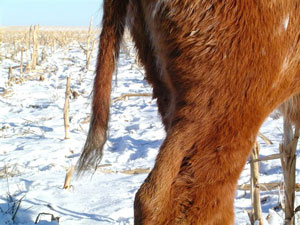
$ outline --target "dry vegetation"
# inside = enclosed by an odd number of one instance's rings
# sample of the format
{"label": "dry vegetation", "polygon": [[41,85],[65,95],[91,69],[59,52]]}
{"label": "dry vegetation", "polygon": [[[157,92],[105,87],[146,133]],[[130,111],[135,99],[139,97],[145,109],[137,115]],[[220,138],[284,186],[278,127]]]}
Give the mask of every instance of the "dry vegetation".
{"label": "dry vegetation", "polygon": [[[89,66],[91,59],[92,53],[98,39],[99,30],[92,29],[92,21],[88,29],[80,28],[65,28],[49,27],[45,28],[38,25],[33,25],[29,27],[0,27],[0,68],[2,76],[7,74],[7,81],[4,85],[0,87],[0,97],[9,98],[17,90],[11,86],[19,85],[30,80],[34,80],[45,81],[45,74],[55,73],[59,68],[46,63],[49,58],[59,52],[78,51],[84,53],[84,58],[87,62],[76,66],[80,66],[83,73],[89,70]],[[16,165],[6,165],[0,169],[0,179],[17,176],[21,173]],[[8,201],[11,216],[14,221],[23,198],[16,200],[11,197]],[[24,131],[17,134],[24,137],[30,128],[24,126]],[[4,126],[0,128],[0,132],[10,128]],[[66,101],[69,99],[70,87],[69,87],[67,96]],[[68,60],[75,64],[70,57],[62,60]],[[65,111],[67,117],[68,115],[68,104]],[[73,98],[77,94],[72,90]],[[4,134],[0,138],[6,138]],[[68,128],[68,123],[65,127]],[[69,54],[63,54],[67,56]],[[68,122],[68,116],[66,121]]]}
{"label": "dry vegetation", "polygon": [[[94,69],[94,65],[95,53],[99,35],[99,29],[93,29],[92,21],[87,29],[81,28],[41,27],[38,25],[33,25],[29,27],[0,27],[0,70],[2,77],[2,82],[4,76],[4,81],[0,87],[0,98],[9,99],[18,92],[18,87],[29,84],[31,80],[44,82],[38,84],[47,85],[47,81],[60,74],[62,67],[66,66],[70,68],[77,67],[75,71],[81,71],[77,74],[72,74],[73,68],[63,73],[63,78],[58,79],[65,81],[65,76],[67,77],[66,94],[65,99],[64,114],[65,130],[65,139],[72,138],[69,135],[70,120],[69,115],[69,99],[76,98],[85,94],[76,88],[81,86],[81,81],[85,79],[85,74],[91,74]],[[24,119],[24,126],[20,128],[20,131],[13,134],[6,134],[5,131],[11,129],[7,125],[0,127],[0,138],[10,138],[13,136],[18,136],[23,137],[29,134],[40,136],[36,131],[25,124],[38,124],[44,122],[39,119],[36,121],[28,121]],[[22,174],[22,169],[17,165],[6,163],[4,167],[0,169],[0,179],[7,179]],[[136,174],[147,173],[151,170],[148,168],[142,168],[118,171],[111,169],[102,169],[98,169],[102,173],[113,173]],[[121,50],[128,57],[132,57],[133,52],[128,32],[125,33],[125,44],[121,45]],[[8,202],[11,206],[11,216],[13,221],[15,218],[23,198],[19,199],[21,200],[9,198]],[[74,166],[71,166],[67,172],[64,187],[66,189],[72,188],[71,180]],[[153,96],[145,92],[141,94],[124,94],[114,101],[124,100],[125,97],[138,96]],[[74,84],[77,77],[79,85],[73,85],[72,90],[70,86],[71,81]],[[28,107],[39,109],[40,105],[28,105]],[[56,65],[54,60],[61,60],[68,63],[59,63]],[[37,218],[37,224],[41,216],[46,216],[42,212]],[[60,81],[59,87],[65,86],[65,83]],[[51,120],[53,115],[49,116],[44,120]],[[88,123],[89,116],[85,119]],[[8,107],[14,107],[11,103]],[[69,80],[73,77],[73,81]]]}
{"label": "dry vegetation", "polygon": [[[0,46],[1,50],[0,57],[0,64],[5,59],[10,61],[10,65],[3,68],[2,69],[6,70],[8,74],[8,84],[11,85],[14,83],[20,83],[30,79],[38,77],[40,80],[44,80],[40,72],[42,72],[40,67],[46,59],[57,51],[58,49],[68,51],[71,47],[77,47],[83,51],[86,57],[86,64],[84,69],[89,69],[89,66],[92,52],[98,37],[99,30],[92,29],[92,21],[89,27],[89,29],[79,28],[45,28],[36,25],[28,27],[4,27],[0,28]],[[2,95],[7,93],[3,92]],[[47,68],[51,70],[52,68]]]}

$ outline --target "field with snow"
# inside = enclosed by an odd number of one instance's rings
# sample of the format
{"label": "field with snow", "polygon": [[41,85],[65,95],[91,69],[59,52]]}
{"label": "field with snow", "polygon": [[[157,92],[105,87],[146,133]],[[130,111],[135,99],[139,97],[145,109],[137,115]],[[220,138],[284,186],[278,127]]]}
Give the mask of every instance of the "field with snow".
{"label": "field with snow", "polygon": [[[85,69],[86,56],[79,42],[73,41],[62,47],[58,47],[53,51],[40,44],[40,53],[44,47],[47,57],[36,69],[22,75],[26,78],[23,82],[8,81],[9,66],[13,67],[12,76],[18,78],[20,74],[19,62],[20,52],[16,53],[13,57],[8,53],[9,43],[0,42],[0,202],[0,225],[9,224],[26,225],[33,224],[40,213],[47,213],[59,218],[59,224],[65,225],[122,225],[133,224],[133,203],[134,195],[152,167],[160,145],[165,135],[156,107],[156,102],[147,96],[117,98],[123,94],[130,93],[151,93],[151,88],[144,79],[144,71],[136,64],[133,46],[127,41],[122,48],[118,65],[117,76],[114,76],[113,84],[109,139],[105,147],[104,156],[99,169],[92,175],[92,171],[80,179],[73,178],[71,183],[72,187],[67,190],[63,189],[66,172],[78,159],[87,134],[89,117],[92,86],[97,48],[93,50],[89,70]],[[283,214],[280,205],[283,194],[279,189],[261,192],[263,215],[271,225],[281,225]],[[278,146],[282,139],[282,119],[274,120],[268,117],[260,131],[274,143],[270,146],[258,137],[261,146],[260,157],[278,153]],[[251,207],[250,191],[237,191],[235,201],[236,225],[250,224],[247,212]],[[280,160],[260,162],[260,183],[283,182]],[[63,111],[65,98],[66,80],[67,76],[71,76],[71,91],[79,95],[72,95],[70,101],[70,139],[64,139],[64,128]],[[250,175],[249,163],[247,164],[239,180],[239,184],[249,183]],[[38,224],[58,224],[50,215],[41,215]],[[295,206],[300,204],[299,194]],[[297,175],[300,168],[298,164]]]}

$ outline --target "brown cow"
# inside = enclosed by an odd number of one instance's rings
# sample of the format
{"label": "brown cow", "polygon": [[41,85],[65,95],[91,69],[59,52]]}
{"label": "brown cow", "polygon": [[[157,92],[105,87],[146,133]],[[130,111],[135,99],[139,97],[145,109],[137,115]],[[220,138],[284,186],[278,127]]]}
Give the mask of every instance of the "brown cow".
{"label": "brown cow", "polygon": [[233,203],[236,185],[260,126],[271,111],[287,98],[300,91],[300,4],[299,0],[136,0],[104,0],[103,28],[100,38],[98,61],[93,93],[92,116],[88,137],[78,164],[79,174],[90,165],[97,166],[102,156],[102,148],[106,140],[112,76],[117,58],[125,24],[127,22],[137,49],[139,58],[145,68],[147,80],[153,87],[153,97],[157,99],[158,106],[167,134],[166,138],[160,149],[154,168],[137,193],[135,200],[135,224],[160,225],[232,225],[234,220]]}

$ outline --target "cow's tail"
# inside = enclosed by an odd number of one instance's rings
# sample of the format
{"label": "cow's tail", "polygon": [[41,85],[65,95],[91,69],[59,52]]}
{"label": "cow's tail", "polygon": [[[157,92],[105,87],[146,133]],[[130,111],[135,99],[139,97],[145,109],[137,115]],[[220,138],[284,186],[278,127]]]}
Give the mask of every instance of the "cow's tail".
{"label": "cow's tail", "polygon": [[97,165],[101,162],[103,147],[107,138],[107,134],[109,114],[110,100],[112,76],[115,69],[115,65],[119,54],[120,44],[124,31],[128,2],[130,0],[104,0],[104,5],[102,25],[102,29],[100,37],[99,48],[97,60],[96,75],[94,81],[92,107],[92,112],[89,131],[83,150],[77,165],[77,175],[82,174],[88,167],[97,168]]}

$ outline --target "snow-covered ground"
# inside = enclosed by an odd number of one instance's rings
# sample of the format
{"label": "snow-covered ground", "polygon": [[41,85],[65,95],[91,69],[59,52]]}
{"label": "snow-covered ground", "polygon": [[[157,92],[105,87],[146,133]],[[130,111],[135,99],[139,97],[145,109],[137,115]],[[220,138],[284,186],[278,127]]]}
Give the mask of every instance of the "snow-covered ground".
{"label": "snow-covered ground", "polygon": [[[84,143],[88,128],[88,120],[94,71],[84,71],[85,56],[79,46],[75,43],[66,49],[60,49],[46,59],[31,75],[41,74],[46,80],[42,81],[37,78],[27,81],[22,84],[15,84],[11,87],[7,86],[8,67],[15,64],[8,59],[4,59],[0,67],[0,224],[33,224],[39,213],[49,213],[60,218],[60,225],[92,225],[133,224],[133,202],[134,196],[153,164],[160,145],[165,135],[157,110],[155,101],[148,97],[131,97],[114,102],[111,107],[110,131],[108,143],[106,144],[102,166],[93,176],[89,174],[78,180],[72,179],[72,189],[66,190],[62,188],[67,170],[77,161]],[[151,88],[144,79],[143,72],[135,63],[135,58],[125,53],[121,53],[118,68],[117,81],[114,77],[112,99],[126,93],[151,93]],[[273,141],[274,145],[268,146],[260,138],[261,148],[260,156],[266,156],[278,152],[278,146],[282,137],[282,121],[268,118],[261,128],[261,132]],[[273,225],[281,224],[282,211],[271,211],[279,205],[282,192],[276,191],[261,192],[263,213],[264,218],[269,214],[269,222]],[[250,209],[251,202],[249,191],[237,191],[235,203],[236,220],[235,224],[242,225],[250,224],[246,211]],[[265,183],[283,181],[279,159],[260,163],[260,182]],[[71,89],[79,94],[78,98],[70,98],[70,139],[64,140],[64,130],[63,113],[66,79],[67,75],[71,77]],[[249,183],[249,164],[247,164],[239,180],[239,184]],[[56,224],[49,215],[42,215],[39,224]],[[90,68],[94,68],[96,55],[95,50]],[[13,73],[18,76],[18,68]],[[15,220],[11,220],[16,211]],[[22,203],[17,210],[18,202]],[[134,170],[139,173],[133,175]],[[299,174],[299,165],[296,172]]]}

